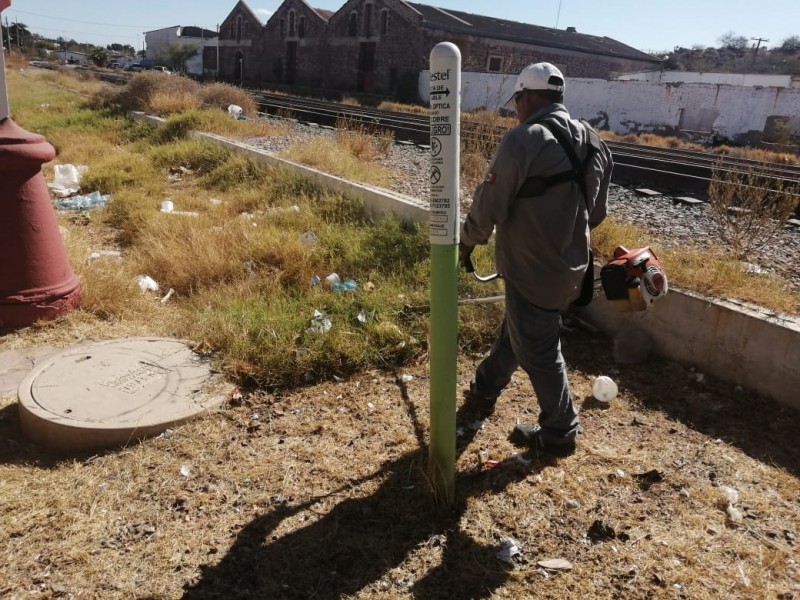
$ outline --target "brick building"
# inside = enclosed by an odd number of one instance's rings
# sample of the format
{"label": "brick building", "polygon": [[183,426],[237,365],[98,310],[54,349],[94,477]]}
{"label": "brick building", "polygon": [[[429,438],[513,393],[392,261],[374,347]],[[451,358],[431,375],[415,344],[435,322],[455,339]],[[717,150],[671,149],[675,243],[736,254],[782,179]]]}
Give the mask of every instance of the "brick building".
{"label": "brick building", "polygon": [[220,71],[223,78],[235,81],[291,84],[318,88],[392,95],[406,100],[415,99],[419,73],[428,67],[430,51],[438,42],[451,41],[461,49],[464,72],[517,74],[528,63],[546,60],[555,64],[569,77],[609,78],[627,72],[651,69],[659,64],[656,58],[609,38],[582,34],[571,28],[563,30],[504,20],[400,0],[349,0],[336,12],[314,9],[303,0],[285,0],[264,26],[243,1],[239,1],[220,28]]}

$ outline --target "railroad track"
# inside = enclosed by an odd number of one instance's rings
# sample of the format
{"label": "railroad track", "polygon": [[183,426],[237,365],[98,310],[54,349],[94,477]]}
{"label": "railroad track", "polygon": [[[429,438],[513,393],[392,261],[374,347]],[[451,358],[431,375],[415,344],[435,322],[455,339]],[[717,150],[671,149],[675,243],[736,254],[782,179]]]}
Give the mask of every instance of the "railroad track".
{"label": "railroad track", "polygon": [[[743,172],[750,168],[757,168],[759,173],[772,179],[782,187],[800,187],[800,166],[766,163],[745,159],[726,157],[711,153],[619,142],[607,142],[615,161],[614,182],[657,186],[687,194],[705,195],[715,169],[720,171]],[[430,131],[429,116],[422,114],[414,114],[380,110],[327,101],[275,94],[258,93],[254,96],[262,112],[330,126],[342,121],[378,130],[391,130],[396,140],[425,145],[429,143]],[[462,136],[482,139],[484,147],[493,148],[504,133],[503,128],[486,131],[486,127],[464,120],[462,124]],[[797,212],[800,217],[800,199]]]}

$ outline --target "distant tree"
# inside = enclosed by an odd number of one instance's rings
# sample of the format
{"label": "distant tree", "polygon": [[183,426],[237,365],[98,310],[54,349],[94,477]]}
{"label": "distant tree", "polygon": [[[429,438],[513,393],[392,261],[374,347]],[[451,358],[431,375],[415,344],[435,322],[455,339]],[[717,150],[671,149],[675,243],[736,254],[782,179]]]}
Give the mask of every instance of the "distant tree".
{"label": "distant tree", "polygon": [[113,43],[106,46],[107,49],[113,52],[124,54],[131,55],[135,54],[135,49],[132,45],[126,44]]}
{"label": "distant tree", "polygon": [[185,61],[190,57],[195,54],[196,48],[191,45],[185,44],[171,44],[158,52],[154,58],[157,62],[166,66],[175,71],[181,71],[185,70]]}
{"label": "distant tree", "polygon": [[109,61],[109,52],[105,49],[100,47],[96,47],[90,54],[91,59],[95,65],[103,67],[107,65]]}
{"label": "distant tree", "polygon": [[3,37],[4,43],[8,44],[12,47],[26,47],[32,44],[32,35],[25,24],[21,23],[9,23],[8,27],[2,26]]}
{"label": "distant tree", "polygon": [[800,51],[800,35],[793,35],[783,40],[783,41],[779,49],[781,52],[790,53],[794,53]]}
{"label": "distant tree", "polygon": [[724,34],[717,39],[721,48],[736,50],[743,50],[747,48],[748,42],[748,38],[744,36],[738,36],[732,31]]}

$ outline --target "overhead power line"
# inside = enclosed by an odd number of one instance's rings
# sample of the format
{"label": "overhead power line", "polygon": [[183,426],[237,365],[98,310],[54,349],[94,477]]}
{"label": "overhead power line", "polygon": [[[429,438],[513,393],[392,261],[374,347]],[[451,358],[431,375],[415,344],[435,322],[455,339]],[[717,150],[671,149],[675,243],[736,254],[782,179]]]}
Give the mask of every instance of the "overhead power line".
{"label": "overhead power line", "polygon": [[154,26],[148,25],[123,25],[107,23],[94,22],[64,18],[18,10],[17,10],[12,7],[8,12],[18,13],[24,15],[35,16],[43,18],[85,24],[113,27],[120,27],[140,29],[152,28]]}

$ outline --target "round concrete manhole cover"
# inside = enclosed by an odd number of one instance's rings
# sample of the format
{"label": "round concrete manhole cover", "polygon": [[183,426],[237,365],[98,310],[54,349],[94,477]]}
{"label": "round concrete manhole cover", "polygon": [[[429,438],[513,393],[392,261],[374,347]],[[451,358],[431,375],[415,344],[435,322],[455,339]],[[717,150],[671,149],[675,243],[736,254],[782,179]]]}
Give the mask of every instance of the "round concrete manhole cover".
{"label": "round concrete manhole cover", "polygon": [[186,421],[222,403],[226,397],[223,388],[211,375],[207,360],[191,351],[183,341],[158,338],[130,338],[82,345],[59,352],[41,360],[40,364],[25,377],[18,390],[21,426],[24,434],[32,440],[59,451],[82,451],[121,445],[164,432],[168,428]]}

